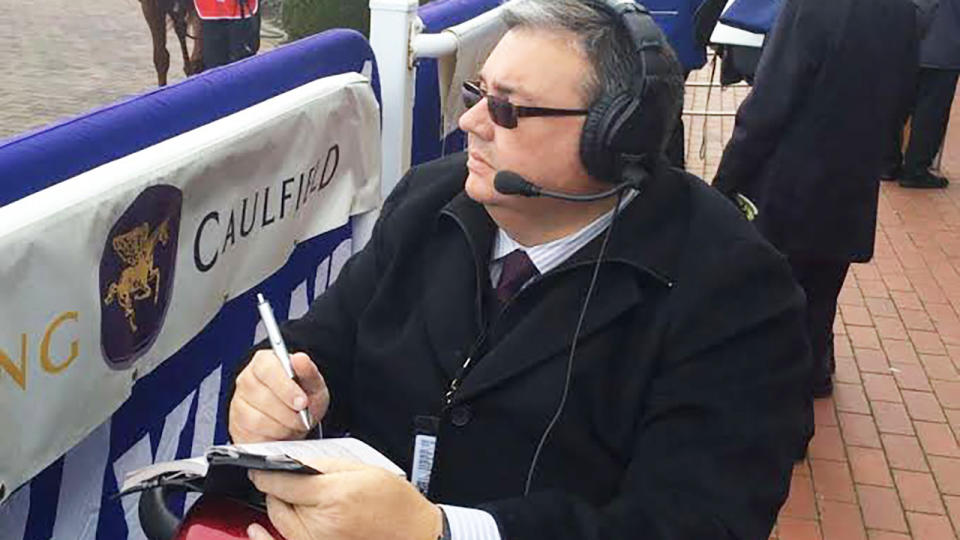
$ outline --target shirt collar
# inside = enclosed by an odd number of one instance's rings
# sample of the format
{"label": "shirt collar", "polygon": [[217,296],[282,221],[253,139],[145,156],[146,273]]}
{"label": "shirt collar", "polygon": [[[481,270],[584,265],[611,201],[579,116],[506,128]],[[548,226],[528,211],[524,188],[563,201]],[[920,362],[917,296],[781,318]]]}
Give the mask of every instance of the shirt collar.
{"label": "shirt collar", "polygon": [[[510,237],[503,229],[498,227],[498,231],[494,241],[491,262],[497,262],[505,256],[517,249],[525,251],[538,271],[542,275],[557,267],[572,255],[595,238],[609,226],[613,218],[614,210],[611,209],[581,229],[564,237],[542,244],[534,246],[523,246]],[[620,210],[626,207],[639,193],[635,190],[630,188],[625,194],[620,203]]]}

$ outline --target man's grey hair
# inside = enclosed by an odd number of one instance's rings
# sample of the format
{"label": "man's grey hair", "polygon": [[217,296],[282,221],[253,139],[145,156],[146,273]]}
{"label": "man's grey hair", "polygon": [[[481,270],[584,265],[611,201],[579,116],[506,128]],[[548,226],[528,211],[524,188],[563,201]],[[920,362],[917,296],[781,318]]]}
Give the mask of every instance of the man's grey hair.
{"label": "man's grey hair", "polygon": [[587,103],[591,104],[602,95],[619,93],[630,87],[638,60],[627,32],[620,24],[612,20],[611,15],[582,0],[510,0],[503,5],[502,19],[508,29],[519,29],[557,31],[566,31],[577,37],[574,46],[585,56],[593,71],[583,83],[583,92]]}

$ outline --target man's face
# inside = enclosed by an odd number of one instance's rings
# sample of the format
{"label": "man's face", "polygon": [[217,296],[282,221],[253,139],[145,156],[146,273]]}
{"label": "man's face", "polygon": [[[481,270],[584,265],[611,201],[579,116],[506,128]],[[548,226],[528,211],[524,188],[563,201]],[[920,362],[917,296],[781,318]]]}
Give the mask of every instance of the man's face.
{"label": "man's face", "polygon": [[[530,210],[535,202],[521,197],[500,195],[494,188],[494,177],[498,170],[511,170],[543,188],[582,193],[600,190],[605,186],[589,177],[579,157],[580,138],[585,116],[545,117],[522,117],[514,129],[503,128],[491,120],[487,107],[487,99],[483,100],[460,116],[459,125],[468,135],[469,158],[467,164],[469,172],[464,189],[472,199],[489,207],[502,207],[517,210]],[[492,52],[480,74],[480,85],[487,93],[523,106],[571,109],[587,109],[582,89],[584,81],[590,72],[585,57],[573,46],[573,35],[542,31],[515,29],[507,33]]]}

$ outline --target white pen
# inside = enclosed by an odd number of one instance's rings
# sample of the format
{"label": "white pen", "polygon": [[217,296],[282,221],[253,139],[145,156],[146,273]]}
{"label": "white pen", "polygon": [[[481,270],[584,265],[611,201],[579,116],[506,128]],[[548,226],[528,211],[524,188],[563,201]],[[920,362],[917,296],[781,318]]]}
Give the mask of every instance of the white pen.
{"label": "white pen", "polygon": [[[287,374],[293,381],[299,385],[299,381],[293,369],[289,355],[271,308],[263,295],[258,293],[257,296],[259,313],[263,322],[273,351],[279,360]],[[307,430],[311,430],[311,422],[308,409],[304,409],[298,412]]]}

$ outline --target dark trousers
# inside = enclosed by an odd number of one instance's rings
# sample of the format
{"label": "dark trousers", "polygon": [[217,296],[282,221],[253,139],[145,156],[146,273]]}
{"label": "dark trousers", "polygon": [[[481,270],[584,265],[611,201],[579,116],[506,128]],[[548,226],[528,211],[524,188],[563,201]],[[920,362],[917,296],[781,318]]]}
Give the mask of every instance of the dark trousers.
{"label": "dark trousers", "polygon": [[229,20],[204,20],[202,26],[203,37],[202,52],[204,68],[208,69],[228,64],[253,55],[259,50],[260,42],[260,14],[243,19]]}
{"label": "dark trousers", "polygon": [[905,155],[901,156],[902,140],[902,123],[898,127],[894,137],[895,145],[890,149],[886,169],[893,172],[903,162],[902,173],[905,178],[914,178],[922,176],[927,172],[942,144],[945,135],[952,102],[960,71],[929,68],[921,68],[918,73],[916,92],[911,109],[908,114],[912,113],[910,136]]}
{"label": "dark trousers", "polygon": [[849,267],[849,262],[834,260],[806,260],[790,259],[795,277],[807,296],[806,324],[814,362],[813,383],[815,387],[828,380],[835,369],[833,342],[833,327],[837,305],[837,300]]}

